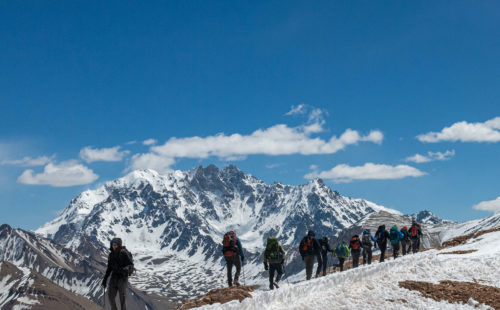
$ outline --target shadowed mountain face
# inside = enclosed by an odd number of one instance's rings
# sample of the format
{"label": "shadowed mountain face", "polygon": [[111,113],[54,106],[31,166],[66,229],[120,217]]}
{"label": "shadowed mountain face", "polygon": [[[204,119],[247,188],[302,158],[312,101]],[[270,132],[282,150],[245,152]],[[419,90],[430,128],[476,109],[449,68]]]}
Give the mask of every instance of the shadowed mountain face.
{"label": "shadowed mountain face", "polygon": [[344,197],[329,188],[319,178],[301,186],[289,186],[278,183],[268,184],[231,166],[221,169],[211,165],[205,168],[199,167],[190,171],[174,171],[164,176],[150,170],[132,172],[123,178],[107,183],[96,190],[84,192],[74,199],[58,218],[38,229],[37,233],[50,238],[66,247],[94,258],[102,256],[109,244],[111,237],[120,236],[133,255],[138,272],[131,280],[133,285],[148,293],[154,293],[175,300],[198,295],[225,283],[220,243],[225,232],[234,228],[242,243],[246,254],[245,276],[248,282],[261,280],[262,259],[261,254],[268,236],[277,236],[289,253],[290,268],[286,271],[291,275],[303,268],[297,259],[297,246],[308,229],[315,229],[317,236],[332,236],[374,212],[384,210],[390,213],[399,213],[364,200]]}
{"label": "shadowed mountain face", "polygon": [[[0,230],[0,260],[2,264],[0,275],[0,283],[6,283],[4,288],[0,290],[4,296],[0,298],[0,309],[7,309],[19,305],[31,306],[35,309],[98,309],[102,307],[102,300],[103,290],[101,282],[104,275],[105,265],[103,257],[99,256],[95,258],[87,255],[83,252],[79,254],[58,244],[51,240],[20,229],[13,229],[7,225],[1,225]],[[148,296],[130,286],[128,294],[129,309],[165,309],[154,305],[166,304],[164,299]]]}

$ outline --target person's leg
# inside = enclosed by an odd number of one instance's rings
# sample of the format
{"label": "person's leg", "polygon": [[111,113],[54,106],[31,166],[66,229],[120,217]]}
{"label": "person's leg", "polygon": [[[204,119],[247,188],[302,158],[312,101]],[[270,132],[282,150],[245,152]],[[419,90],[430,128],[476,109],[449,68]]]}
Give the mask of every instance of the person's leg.
{"label": "person's leg", "polygon": [[314,255],[306,255],[304,261],[305,261],[306,269],[306,280],[310,280],[312,276],[312,274],[314,263]]}
{"label": "person's leg", "polygon": [[240,258],[238,255],[234,255],[233,258],[233,262],[236,268],[236,272],[234,278],[234,284],[239,286],[240,285],[239,280],[239,278],[241,270],[241,263]]}
{"label": "person's leg", "polygon": [[340,258],[339,256],[338,260],[339,258],[339,265],[340,271],[343,271],[344,267],[344,264],[345,258]]}
{"label": "person's leg", "polygon": [[385,258],[386,244],[381,244],[383,245],[379,246],[381,252],[380,256],[381,254],[380,258],[380,262],[384,262]]}
{"label": "person's leg", "polygon": [[370,247],[368,248],[367,249],[367,256],[368,264],[371,264],[372,258],[372,248]]}
{"label": "person's leg", "polygon": [[317,255],[318,263],[317,269],[316,272],[316,277],[319,277],[320,273],[322,269],[322,264],[323,264],[321,255]]}
{"label": "person's leg", "polygon": [[120,302],[121,306],[121,310],[126,310],[126,294],[127,284],[127,280],[126,278],[122,278],[119,283],[118,289],[119,289]]}
{"label": "person's leg", "polygon": [[367,262],[367,248],[365,247],[363,247],[362,254],[363,262],[363,264],[364,266]]}
{"label": "person's leg", "polygon": [[406,241],[404,240],[401,241],[402,255],[405,256],[406,254]]}
{"label": "person's leg", "polygon": [[417,245],[417,240],[419,240],[414,238],[411,240],[412,246],[412,251],[414,255],[418,250]]}
{"label": "person's leg", "polygon": [[117,310],[116,300],[116,296],[118,291],[117,282],[113,277],[111,277],[108,288],[108,295],[110,303],[111,310]]}
{"label": "person's leg", "polygon": [[276,268],[277,274],[276,281],[274,282],[279,282],[283,274],[283,265],[281,264],[276,264]]}
{"label": "person's leg", "polygon": [[225,257],[227,269],[227,278],[228,286],[232,286],[232,270],[233,262],[231,258],[232,257]]}
{"label": "person's leg", "polygon": [[322,254],[323,270],[323,276],[325,276],[327,272],[327,263],[328,259],[326,258],[328,258],[327,253],[326,254]]}
{"label": "person's leg", "polygon": [[276,266],[276,264],[270,264],[269,269],[269,288],[272,290],[274,287],[273,282],[274,284],[274,277]]}
{"label": "person's leg", "polygon": [[354,268],[358,267],[359,263],[359,257],[360,253],[354,252],[352,254],[353,263],[352,261],[353,268]]}

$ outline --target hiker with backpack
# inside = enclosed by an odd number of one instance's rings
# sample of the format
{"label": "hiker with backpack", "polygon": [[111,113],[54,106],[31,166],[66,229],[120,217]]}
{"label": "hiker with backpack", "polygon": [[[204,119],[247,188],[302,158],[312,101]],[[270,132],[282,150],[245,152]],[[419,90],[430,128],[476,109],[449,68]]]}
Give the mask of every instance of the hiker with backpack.
{"label": "hiker with backpack", "polygon": [[[269,270],[269,281],[270,283],[269,288],[273,291],[274,287],[279,288],[278,284],[283,274],[283,265],[285,261],[285,252],[283,248],[279,243],[276,237],[268,237],[266,247],[264,255],[264,266],[265,270]],[[276,280],[274,280],[274,276],[275,272],[277,273]]]}
{"label": "hiker with backpack", "polygon": [[420,237],[422,236],[422,232],[420,226],[416,221],[412,221],[412,225],[410,228],[410,237],[413,255],[419,251],[420,243]]}
{"label": "hiker with backpack", "polygon": [[372,242],[373,240],[373,245],[376,245],[376,240],[371,234],[369,229],[365,229],[362,234],[362,238],[361,241],[362,247],[363,265],[367,264],[365,263],[371,264],[372,256]]}
{"label": "hiker with backpack", "polygon": [[[323,238],[319,240],[319,242],[321,249],[322,266],[323,276],[325,276],[326,275],[328,258],[327,256],[328,252],[332,252],[333,254],[333,250],[330,247],[329,242],[328,244],[328,239],[325,235]],[[317,278],[319,276],[321,267],[319,264],[316,275]]]}
{"label": "hiker with backpack", "polygon": [[377,239],[377,244],[381,252],[380,257],[380,262],[384,262],[385,258],[385,253],[387,246],[387,241],[389,237],[389,233],[385,229],[385,225],[380,225],[382,226],[379,226],[377,231],[375,235],[376,241]]}
{"label": "hiker with backpack", "polygon": [[359,238],[359,235],[354,235],[351,239],[350,241],[349,248],[351,252],[352,260],[352,264],[353,268],[354,268],[358,267],[359,263],[359,259],[361,252],[362,245]]}
{"label": "hiker with backpack", "polygon": [[407,225],[405,226],[400,230],[403,235],[403,237],[401,240],[401,244],[402,254],[403,256],[409,253],[410,240],[410,236]]}
{"label": "hiker with backpack", "polygon": [[344,264],[345,260],[350,254],[349,248],[344,240],[341,240],[343,241],[339,244],[337,246],[334,251],[334,255],[338,258],[339,263],[338,265],[340,269],[341,273],[344,269]]}
{"label": "hiker with backpack", "polygon": [[231,230],[224,235],[222,245],[223,245],[222,250],[226,263],[227,267],[227,273],[228,285],[229,287],[233,285],[232,270],[233,264],[236,268],[236,272],[234,276],[234,284],[240,286],[239,279],[241,269],[241,265],[244,264],[244,253],[243,248],[240,241],[236,236],[235,230]]}
{"label": "hiker with backpack", "polygon": [[393,256],[395,260],[398,256],[399,255],[400,243],[401,240],[404,236],[398,229],[397,225],[395,225],[390,229],[389,236],[389,237],[393,251]]}
{"label": "hiker with backpack", "polygon": [[305,263],[306,267],[306,280],[310,280],[312,276],[312,273],[314,265],[314,258],[317,257],[318,265],[322,265],[322,261],[320,253],[320,246],[318,242],[315,238],[315,234],[313,230],[309,230],[307,235],[301,241],[299,248],[299,252],[302,257],[302,259]]}
{"label": "hiker with backpack", "polygon": [[113,238],[110,243],[110,252],[108,256],[108,260],[106,272],[101,285],[106,289],[108,276],[112,275],[108,287],[108,296],[110,300],[111,310],[117,310],[116,299],[117,292],[119,295],[121,310],[126,310],[126,293],[128,281],[128,277],[134,272],[134,268],[132,254],[127,250],[125,246],[122,246],[122,240],[119,238]]}

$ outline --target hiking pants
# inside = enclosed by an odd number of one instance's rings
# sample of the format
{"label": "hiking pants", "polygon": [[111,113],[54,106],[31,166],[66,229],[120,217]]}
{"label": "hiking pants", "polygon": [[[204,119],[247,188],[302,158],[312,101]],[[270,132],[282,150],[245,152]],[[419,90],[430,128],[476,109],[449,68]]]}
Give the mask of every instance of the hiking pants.
{"label": "hiking pants", "polygon": [[380,262],[384,262],[385,258],[385,253],[387,245],[387,243],[381,243],[383,244],[378,244],[379,247],[381,252],[380,257]]}
{"label": "hiking pants", "polygon": [[232,270],[233,264],[236,268],[236,272],[234,276],[234,283],[235,285],[239,285],[239,277],[241,269],[241,264],[239,255],[235,254],[236,255],[229,256],[225,256],[225,258],[227,266],[227,272],[228,286],[232,286],[233,285],[232,276]]}
{"label": "hiking pants", "polygon": [[[319,275],[322,269],[324,269],[326,272],[326,260],[324,260],[322,259],[322,255],[318,255],[317,257],[318,261],[318,264],[316,272],[316,277],[319,277]],[[324,265],[323,263],[324,261]]]}
{"label": "hiking pants", "polygon": [[409,243],[409,242],[410,241],[402,239],[404,240],[401,240],[402,256],[406,255],[409,249],[408,247]]}
{"label": "hiking pants", "polygon": [[355,268],[359,266],[360,251],[359,250],[357,251],[353,251],[351,252],[352,258],[352,264],[353,268]]}
{"label": "hiking pants", "polygon": [[399,255],[400,243],[395,243],[397,244],[392,244],[393,254],[394,259],[396,259],[398,256]]}
{"label": "hiking pants", "polygon": [[328,252],[324,252],[326,253],[321,253],[322,263],[322,268],[323,276],[325,276],[327,272],[327,268],[328,266],[327,261],[328,263],[328,257],[327,259]]}
{"label": "hiking pants", "polygon": [[108,288],[108,294],[110,302],[111,309],[114,310],[118,310],[116,302],[116,296],[118,292],[119,294],[121,308],[121,310],[126,310],[126,304],[125,300],[126,300],[127,278],[125,277],[111,277]]}
{"label": "hiking pants", "polygon": [[418,238],[413,238],[411,239],[412,251],[414,254],[418,252],[419,251],[420,243],[420,239]]}
{"label": "hiking pants", "polygon": [[339,264],[338,265],[340,269],[341,272],[342,270],[343,272],[344,268],[345,257],[338,257]]}
{"label": "hiking pants", "polygon": [[367,246],[363,247],[362,255],[363,257],[363,265],[367,263],[370,264],[371,264],[372,256],[372,249],[371,245],[369,246]]}
{"label": "hiking pants", "polygon": [[306,255],[304,258],[305,265],[306,269],[306,280],[310,280],[312,276],[312,274],[314,263],[315,256],[313,255]]}
{"label": "hiking pants", "polygon": [[[271,263],[269,267],[269,273],[270,289],[273,289],[274,287],[274,282],[279,282],[282,276],[283,272],[283,267],[281,263]],[[275,272],[277,273],[276,280],[274,280],[274,276]]]}

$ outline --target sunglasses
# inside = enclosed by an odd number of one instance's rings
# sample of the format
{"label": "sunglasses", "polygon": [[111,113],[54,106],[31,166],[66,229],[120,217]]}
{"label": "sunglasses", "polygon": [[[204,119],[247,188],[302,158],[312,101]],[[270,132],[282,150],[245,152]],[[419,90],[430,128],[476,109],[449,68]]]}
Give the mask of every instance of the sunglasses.
{"label": "sunglasses", "polygon": [[118,244],[112,244],[112,246],[118,246]]}

